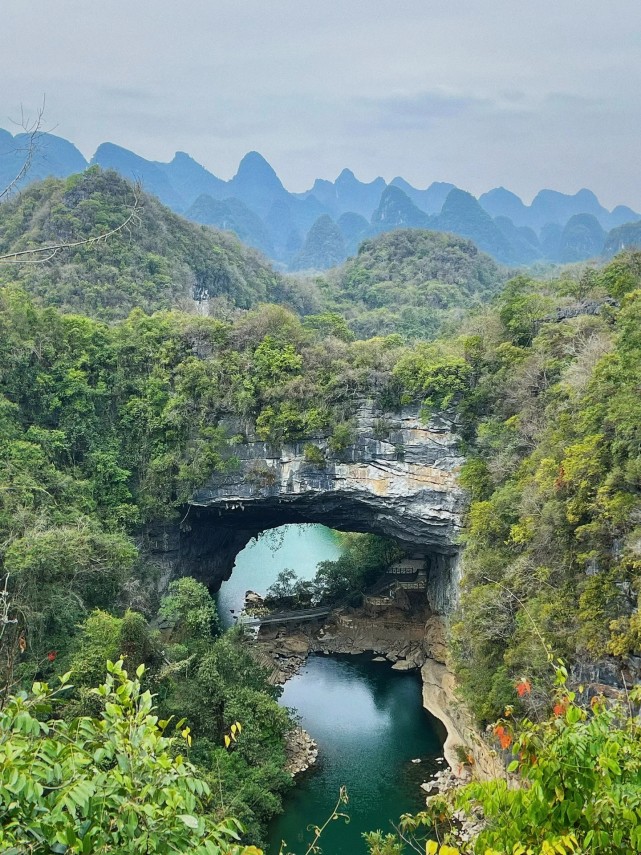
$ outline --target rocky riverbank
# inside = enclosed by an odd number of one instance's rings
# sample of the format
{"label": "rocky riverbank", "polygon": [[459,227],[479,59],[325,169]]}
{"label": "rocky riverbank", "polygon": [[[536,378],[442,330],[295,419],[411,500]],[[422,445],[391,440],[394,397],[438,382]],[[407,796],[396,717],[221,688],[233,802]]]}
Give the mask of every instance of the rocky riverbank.
{"label": "rocky riverbank", "polygon": [[322,624],[309,623],[296,626],[270,625],[261,628],[255,644],[256,653],[263,662],[270,662],[274,664],[273,681],[284,683],[299,670],[310,654],[355,654],[372,653],[374,661],[391,663],[394,670],[420,670],[423,683],[423,705],[445,728],[444,756],[454,775],[460,780],[466,780],[473,776],[486,779],[503,773],[503,765],[475,729],[473,721],[455,694],[455,678],[446,666],[446,630],[443,617],[432,613],[425,603],[408,608],[384,607],[337,610]]}
{"label": "rocky riverbank", "polygon": [[285,769],[293,777],[307,770],[316,762],[318,755],[318,746],[307,731],[300,727],[297,727],[286,735],[286,743],[285,747],[287,759]]}

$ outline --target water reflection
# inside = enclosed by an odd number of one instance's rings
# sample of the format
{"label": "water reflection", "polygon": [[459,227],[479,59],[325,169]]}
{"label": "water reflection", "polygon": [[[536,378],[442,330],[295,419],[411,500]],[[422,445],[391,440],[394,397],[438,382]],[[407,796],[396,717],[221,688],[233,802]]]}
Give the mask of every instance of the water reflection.
{"label": "water reflection", "polygon": [[[381,829],[387,831],[403,812],[420,809],[424,804],[419,786],[437,767],[436,759],[441,753],[441,744],[430,717],[423,709],[419,675],[393,671],[386,663],[371,662],[370,657],[311,657],[302,672],[286,683],[281,703],[297,710],[305,727],[319,744],[320,761],[317,767],[306,774],[286,801],[285,813],[273,822],[270,831],[270,853],[277,853],[282,838],[294,849],[309,838],[306,828],[310,823],[322,824],[333,808],[340,786],[345,785],[348,791],[350,823],[333,822],[323,835],[322,849],[333,855],[354,855],[365,850],[361,836],[363,831]],[[421,757],[421,765],[410,762]]]}

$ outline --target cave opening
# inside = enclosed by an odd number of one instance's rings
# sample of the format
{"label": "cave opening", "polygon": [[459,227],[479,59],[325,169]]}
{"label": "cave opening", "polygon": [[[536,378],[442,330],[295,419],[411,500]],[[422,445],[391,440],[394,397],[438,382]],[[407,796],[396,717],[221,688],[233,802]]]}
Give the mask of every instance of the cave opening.
{"label": "cave opening", "polygon": [[[262,532],[288,525],[319,524],[338,531],[369,533],[392,539],[412,557],[423,558],[427,575],[427,600],[433,612],[447,615],[455,604],[458,588],[458,547],[467,496],[456,476],[463,462],[452,414],[433,413],[426,423],[421,410],[413,405],[395,413],[382,413],[372,401],[362,401],[354,419],[353,444],[339,452],[332,451],[326,438],[314,437],[315,456],[308,455],[310,439],[274,445],[247,432],[244,441],[234,445],[234,466],[213,474],[193,494],[184,509],[180,526],[168,526],[149,535],[149,551],[157,556],[165,580],[182,575],[195,576],[215,593],[231,575],[238,554]],[[386,424],[386,435],[381,434],[381,423]]]}
{"label": "cave opening", "polygon": [[[257,499],[227,499],[214,505],[200,506],[194,503],[189,508],[182,523],[179,540],[178,574],[194,576],[203,581],[214,594],[234,575],[233,589],[253,589],[243,568],[243,552],[249,544],[262,544],[249,549],[261,551],[263,542],[274,544],[283,530],[288,531],[287,542],[292,551],[290,565],[292,569],[313,575],[318,561],[333,560],[330,554],[311,562],[309,546],[301,546],[300,557],[296,558],[293,531],[324,532],[337,531],[375,534],[393,540],[414,560],[422,563],[427,575],[426,597],[432,611],[438,614],[448,614],[455,604],[458,585],[458,548],[451,542],[448,524],[441,526],[433,513],[430,518],[420,520],[397,506],[381,511],[380,506],[358,501],[344,495],[320,495],[313,501],[270,497]],[[266,551],[253,573],[265,568]]]}
{"label": "cave opening", "polygon": [[244,605],[246,594],[250,591],[262,597],[276,581],[282,571],[292,570],[300,580],[307,581],[314,579],[319,564],[324,561],[335,561],[343,552],[339,532],[317,523],[302,524],[290,523],[276,528],[266,529],[251,540],[236,556],[230,577],[222,582],[215,596],[220,617],[225,628],[233,625]]}

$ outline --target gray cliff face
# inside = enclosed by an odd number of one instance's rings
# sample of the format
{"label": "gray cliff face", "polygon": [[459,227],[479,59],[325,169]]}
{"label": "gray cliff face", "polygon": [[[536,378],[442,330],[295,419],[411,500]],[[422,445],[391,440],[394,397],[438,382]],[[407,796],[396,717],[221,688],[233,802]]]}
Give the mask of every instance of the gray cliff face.
{"label": "gray cliff face", "polygon": [[[289,523],[317,522],[339,530],[368,532],[393,538],[416,555],[425,556],[429,572],[428,599],[433,610],[444,614],[452,608],[457,594],[457,543],[466,496],[457,483],[456,474],[463,460],[457,450],[458,440],[451,416],[437,413],[424,425],[416,408],[407,408],[396,414],[378,412],[370,402],[364,402],[357,412],[355,443],[338,455],[331,455],[326,439],[309,440],[324,454],[324,463],[312,463],[305,460],[305,441],[276,447],[253,439],[235,449],[240,464],[234,474],[216,475],[193,495],[178,538],[161,531],[151,536],[150,548],[160,554],[169,551],[173,557],[164,559],[176,572],[196,575],[214,589],[230,575],[236,554],[260,531]],[[169,538],[167,551],[162,547],[162,537]]]}

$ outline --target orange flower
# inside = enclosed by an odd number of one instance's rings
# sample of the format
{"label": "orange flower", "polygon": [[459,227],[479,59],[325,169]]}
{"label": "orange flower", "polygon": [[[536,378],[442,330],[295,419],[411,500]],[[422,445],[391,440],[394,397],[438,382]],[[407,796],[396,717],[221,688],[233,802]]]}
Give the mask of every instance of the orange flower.
{"label": "orange flower", "polygon": [[531,684],[524,676],[516,685],[516,690],[519,697],[521,698],[530,693],[532,688]]}
{"label": "orange flower", "polygon": [[509,748],[512,742],[512,738],[509,733],[505,733],[500,737],[499,741],[501,746],[504,750]]}
{"label": "orange flower", "polygon": [[497,737],[502,748],[505,749],[509,748],[512,743],[512,737],[510,733],[506,731],[502,725],[498,725],[494,728],[494,732]]}

